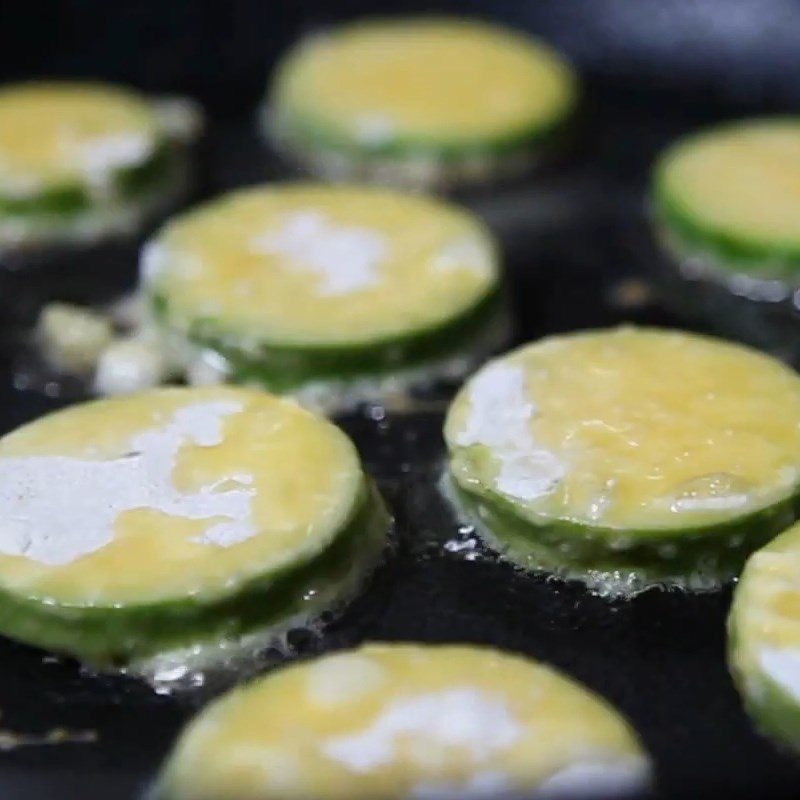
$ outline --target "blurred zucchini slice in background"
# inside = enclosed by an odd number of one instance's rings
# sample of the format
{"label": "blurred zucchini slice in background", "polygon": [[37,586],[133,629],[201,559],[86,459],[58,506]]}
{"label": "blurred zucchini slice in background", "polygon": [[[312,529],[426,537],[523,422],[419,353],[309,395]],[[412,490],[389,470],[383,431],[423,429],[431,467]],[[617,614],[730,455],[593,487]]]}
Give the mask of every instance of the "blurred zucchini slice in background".
{"label": "blurred zucchini slice in background", "polygon": [[158,800],[227,800],[401,798],[477,800],[493,797],[637,797],[650,786],[650,763],[630,726],[603,700],[555,670],[526,659],[481,647],[369,644],[353,651],[342,652],[276,671],[231,692],[202,712],[181,735],[159,778],[154,796]]}
{"label": "blurred zucchini slice in background", "polygon": [[800,506],[800,377],[776,360],[742,346],[681,332],[626,327],[552,337],[523,347],[489,363],[468,381],[449,409],[444,431],[450,455],[447,491],[488,542],[516,564],[582,580],[601,593],[626,594],[654,585],[675,585],[691,589],[710,589],[738,574],[747,555],[794,522]]}
{"label": "blurred zucchini slice in background", "polygon": [[653,186],[653,201],[656,224],[660,226],[668,244],[680,256],[702,256],[719,269],[765,277],[784,277],[800,281],[800,118],[766,118],[729,123],[688,136],[669,148],[656,165]]}
{"label": "blurred zucchini slice in background", "polygon": [[263,128],[272,142],[320,176],[428,187],[479,181],[522,172],[530,163],[558,144],[577,103],[577,82],[571,67],[549,47],[518,32],[467,19],[438,17],[359,21],[310,37],[291,50],[279,65],[263,107]]}
{"label": "blurred zucchini slice in background", "polygon": [[204,646],[211,661],[217,649],[252,633],[278,634],[307,625],[352,597],[383,554],[390,522],[384,506],[362,469],[354,446],[338,428],[287,400],[243,389],[211,387],[202,389],[167,389],[73,406],[26,425],[0,439],[0,633],[101,665],[122,664],[182,648],[197,655]]}
{"label": "blurred zucchini slice in background", "polygon": [[800,525],[796,525],[749,557],[736,589],[728,622],[728,654],[731,671],[748,711],[761,730],[792,750],[800,752]]}
{"label": "blurred zucchini slice in background", "polygon": [[0,91],[0,251],[43,245],[93,241],[114,234],[134,233],[147,218],[163,210],[185,190],[188,178],[188,145],[200,123],[199,112],[189,102],[151,100],[128,88],[85,82],[36,82],[4,86]]}
{"label": "blurred zucchini slice in background", "polygon": [[797,290],[800,283],[800,117],[766,117],[724,123],[684,137],[667,149],[654,165],[650,197],[651,222],[657,250],[649,260],[656,266],[656,276],[664,303],[676,314],[695,320],[724,335],[734,337],[800,365],[800,335],[797,324]]}
{"label": "blurred zucchini slice in background", "polygon": [[258,384],[276,392],[293,392],[308,402],[340,406],[465,374],[476,361],[498,347],[507,335],[495,242],[482,224],[467,212],[435,200],[376,188],[293,183],[237,191],[173,219],[145,248],[142,261],[142,286],[158,329],[184,361],[191,380],[193,365],[211,356],[223,365],[218,379]]}

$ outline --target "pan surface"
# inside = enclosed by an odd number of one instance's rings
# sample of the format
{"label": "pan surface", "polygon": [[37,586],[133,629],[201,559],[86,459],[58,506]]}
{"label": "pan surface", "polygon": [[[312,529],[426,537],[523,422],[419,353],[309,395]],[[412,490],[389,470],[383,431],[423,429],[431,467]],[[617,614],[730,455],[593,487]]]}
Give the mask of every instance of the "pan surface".
{"label": "pan surface", "polygon": [[[391,502],[398,521],[398,550],[357,604],[320,639],[294,642],[300,655],[346,646],[365,639],[477,642],[526,653],[562,668],[608,698],[630,717],[655,759],[660,796],[797,797],[800,764],[757,735],[742,710],[724,664],[724,623],[731,591],[700,595],[650,591],[629,601],[608,602],[588,594],[579,586],[519,574],[487,555],[453,519],[434,488],[444,455],[440,432],[446,395],[423,397],[411,413],[369,408],[340,419]],[[517,342],[549,333],[628,322],[686,326],[663,310],[652,290],[651,270],[656,258],[644,222],[642,194],[651,157],[675,136],[710,121],[751,111],[785,107],[796,88],[779,79],[768,92],[750,86],[744,98],[724,88],[740,57],[731,45],[704,55],[711,64],[700,65],[684,52],[676,74],[655,85],[665,45],[641,39],[642,20],[622,8],[645,5],[607,1],[595,4],[619,15],[605,62],[590,47],[591,31],[602,31],[601,12],[585,3],[499,4],[509,21],[531,25],[574,53],[589,68],[585,121],[575,151],[557,168],[492,192],[477,191],[458,197],[487,219],[502,241],[517,321]],[[51,797],[97,800],[139,797],[182,723],[213,693],[214,687],[163,695],[130,678],[90,674],[76,664],[0,638],[0,797],[12,800]],[[111,299],[135,279],[135,245],[123,243],[85,257],[66,254],[50,266],[0,271],[0,432],[81,397],[80,387],[33,379],[19,358],[20,346],[42,303],[55,298],[96,303]],[[241,58],[236,109],[208,83],[212,117],[202,156],[201,196],[287,174],[281,165],[266,156],[255,137],[250,106],[266,65]],[[163,76],[126,68],[127,40],[122,40],[119,68],[103,70],[104,53],[87,67],[62,55],[50,68],[64,73],[84,69],[160,88],[194,90],[165,50]],[[790,52],[782,32],[764,57],[751,31],[752,80],[789,68],[800,47]],[[239,3],[241,18],[225,15],[221,3],[210,3],[201,37],[222,20],[255,53],[249,30],[255,4]],[[121,16],[147,30],[149,3],[143,3],[138,17],[128,9]],[[35,68],[21,57],[4,68],[4,79]],[[322,4],[311,4],[308,21],[293,19],[293,26],[327,20]],[[174,3],[164,25],[177,25],[190,4]],[[630,64],[648,56],[637,86]],[[673,44],[690,23],[684,19],[676,32],[663,23]],[[679,79],[689,88],[679,95],[670,84]],[[99,3],[57,5],[112,8]],[[84,34],[68,33],[74,47]],[[22,10],[20,29],[32,12]],[[791,3],[769,2],[778,10]]]}

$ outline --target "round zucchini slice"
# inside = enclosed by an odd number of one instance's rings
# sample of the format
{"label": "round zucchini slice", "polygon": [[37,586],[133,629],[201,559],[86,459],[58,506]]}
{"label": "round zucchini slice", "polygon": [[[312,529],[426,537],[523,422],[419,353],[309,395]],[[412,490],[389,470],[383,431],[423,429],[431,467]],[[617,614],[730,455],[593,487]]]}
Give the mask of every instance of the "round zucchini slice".
{"label": "round zucchini slice", "polygon": [[748,558],[735,592],[728,623],[728,660],[734,680],[743,697],[746,708],[762,731],[793,750],[800,752],[800,525],[795,525]]}
{"label": "round zucchini slice", "polygon": [[237,191],[172,220],[144,250],[141,280],[157,323],[190,365],[212,353],[225,359],[229,380],[258,383],[272,390],[345,402],[348,395],[354,401],[443,376],[463,375],[474,360],[497,346],[504,333],[495,242],[481,223],[467,213],[431,199],[376,188],[289,184]]}
{"label": "round zucchini slice", "polygon": [[658,250],[653,259],[663,301],[678,314],[712,325],[717,331],[775,353],[797,365],[800,361],[800,336],[797,331],[795,291],[800,279],[800,118],[776,117],[727,123],[682,139],[666,151],[654,169],[651,198],[654,231]]}
{"label": "round zucchini slice", "polygon": [[631,796],[649,788],[651,767],[631,727],[604,701],[557,671],[524,658],[474,646],[430,646],[407,644],[369,644],[360,648],[282,669],[231,692],[202,712],[180,737],[157,782],[155,800],[226,800],[400,798],[471,800],[505,797]]}
{"label": "round zucchini slice", "polygon": [[569,65],[550,48],[519,33],[472,20],[434,17],[359,21],[310,38],[289,52],[280,65],[264,105],[264,126],[267,136],[280,148],[323,176],[425,186],[491,178],[497,175],[520,172],[536,156],[556,144],[576,105],[576,79]]}
{"label": "round zucchini slice", "polygon": [[756,277],[797,277],[800,273],[800,118],[772,118],[741,121],[727,124],[685,138],[669,149],[658,162],[654,171],[653,200],[656,222],[670,247],[683,257],[704,257],[712,266],[724,270],[749,273]]}
{"label": "round zucchini slice", "polygon": [[692,589],[709,589],[738,574],[747,555],[794,522],[800,509],[800,377],[779,362],[745,347],[681,332],[625,327],[549,338],[521,348],[488,364],[469,380],[451,406],[444,431],[451,459],[445,488],[487,541],[515,563],[585,581],[601,594],[626,594],[655,585],[675,585]]}
{"label": "round zucchini slice", "polygon": [[103,234],[131,229],[138,221],[173,198],[186,181],[185,155],[181,153],[190,130],[175,127],[175,106],[160,105],[130,90],[102,84],[73,82],[42,82],[7,86],[0,91],[0,247],[12,248],[26,245],[96,238]]}
{"label": "round zucchini slice", "polygon": [[352,596],[383,553],[389,524],[386,509],[363,472],[353,444],[338,428],[287,400],[244,389],[213,387],[201,389],[168,389],[82,404],[46,416],[0,438],[0,633],[101,665],[126,663],[177,649],[226,646],[253,632],[301,627]]}

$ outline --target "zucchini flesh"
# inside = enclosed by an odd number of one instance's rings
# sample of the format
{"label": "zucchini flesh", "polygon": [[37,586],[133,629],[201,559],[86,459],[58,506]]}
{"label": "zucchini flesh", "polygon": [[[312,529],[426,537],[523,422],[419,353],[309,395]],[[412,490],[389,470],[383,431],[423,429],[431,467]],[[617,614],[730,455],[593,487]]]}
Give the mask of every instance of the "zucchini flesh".
{"label": "zucchini flesh", "polygon": [[739,519],[704,528],[656,531],[643,531],[594,528],[561,520],[534,524],[519,518],[509,504],[496,496],[489,499],[460,489],[445,476],[442,489],[450,502],[489,546],[503,558],[527,570],[548,572],[565,579],[582,581],[597,594],[610,597],[631,595],[653,586],[674,587],[694,591],[713,590],[737,577],[750,554],[791,525],[800,515],[800,494]]}
{"label": "zucchini flesh", "polygon": [[468,20],[430,19],[359,23],[341,27],[327,36],[308,40],[290,53],[278,68],[268,101],[277,134],[307,147],[382,156],[427,155],[447,162],[471,156],[499,155],[547,138],[571,112],[575,101],[575,78],[567,64],[544,45],[503,29]]}
{"label": "zucchini flesh", "polygon": [[[800,378],[779,363],[745,348],[687,334],[628,328],[553,338],[521,349],[486,366],[466,386],[450,408],[445,428],[456,504],[476,519],[485,536],[511,559],[527,567],[548,569],[570,577],[582,577],[608,592],[637,590],[653,583],[671,583],[710,588],[735,575],[745,556],[798,518],[800,486],[796,444]],[[680,375],[680,382],[664,381],[664,373]]]}
{"label": "zucchini flesh", "polygon": [[745,707],[759,730],[793,751],[800,752],[800,610],[800,526],[795,525],[751,556],[744,568],[735,592],[728,620],[728,662],[735,683],[743,699]]}
{"label": "zucchini flesh", "polygon": [[478,353],[485,349],[483,338],[495,329],[505,329],[505,298],[497,290],[459,316],[437,327],[381,342],[326,347],[273,345],[265,343],[257,348],[243,348],[237,340],[214,322],[204,321],[191,326],[187,333],[171,329],[168,302],[163,296],[150,296],[150,306],[154,318],[170,338],[176,335],[192,346],[213,350],[224,358],[229,367],[228,377],[233,383],[256,384],[279,393],[290,392],[310,383],[321,381],[353,380],[361,377],[388,375],[409,368],[431,364],[435,369],[436,361],[462,353],[469,356],[473,342]]}
{"label": "zucchini flesh", "polygon": [[49,597],[26,596],[0,588],[0,629],[7,636],[47,649],[67,653],[98,666],[124,665],[173,650],[236,641],[248,634],[281,626],[286,620],[298,620],[297,625],[311,625],[323,612],[336,611],[354,595],[379,561],[386,548],[389,517],[381,499],[373,488],[366,488],[363,498],[353,516],[327,549],[307,562],[243,582],[226,595],[204,597],[203,593],[139,605],[132,603],[109,606],[60,604]]}
{"label": "zucchini flesh", "polygon": [[686,138],[667,150],[654,169],[652,192],[653,210],[657,225],[666,232],[669,246],[680,256],[702,254],[723,270],[751,272],[755,275],[791,276],[800,266],[800,228],[796,222],[800,205],[800,193],[796,189],[800,168],[800,121],[785,116],[728,123]]}
{"label": "zucchini flesh", "polygon": [[[337,605],[350,597],[378,560],[385,545],[389,519],[380,498],[364,476],[352,444],[338,429],[287,401],[247,390],[218,387],[192,390],[170,389],[76,406],[25,426],[0,440],[0,470],[4,476],[0,499],[6,520],[0,530],[0,631],[27,642],[67,652],[98,663],[119,663],[204,641],[231,639],[302,616],[316,617],[327,604]],[[92,506],[80,499],[89,495],[99,497]]]}
{"label": "zucchini flesh", "polygon": [[473,217],[441,202],[374,188],[292,184],[235,192],[173,221],[146,247],[142,261],[142,283],[157,324],[178,341],[216,351],[226,359],[236,380],[254,380],[280,392],[313,381],[385,374],[437,360],[468,350],[472,340],[497,327],[503,308],[495,247],[489,233]]}
{"label": "zucchini flesh", "polygon": [[154,795],[159,800],[306,798],[359,798],[528,796],[559,788],[570,796],[581,796],[601,781],[609,796],[629,796],[646,790],[650,781],[650,763],[630,726],[604,701],[557,671],[529,660],[486,648],[454,645],[368,644],[352,651],[333,654],[274,672],[227,694],[210,706],[183,732],[160,774]]}
{"label": "zucchini flesh", "polygon": [[[16,217],[50,217],[64,219],[89,212],[98,205],[91,189],[81,185],[68,185],[46,190],[41,193],[23,198],[4,196],[0,185],[0,214]],[[133,202],[157,188],[174,170],[175,153],[173,144],[164,143],[142,164],[120,170],[110,178],[115,202]]]}
{"label": "zucchini flesh", "polygon": [[156,111],[150,102],[132,91],[95,83],[61,82],[40,82],[6,86],[0,93],[0,213],[17,216],[77,214],[101,203],[96,195],[102,195],[104,204],[112,193],[117,200],[129,199],[152,184],[164,170],[164,163],[168,155]]}

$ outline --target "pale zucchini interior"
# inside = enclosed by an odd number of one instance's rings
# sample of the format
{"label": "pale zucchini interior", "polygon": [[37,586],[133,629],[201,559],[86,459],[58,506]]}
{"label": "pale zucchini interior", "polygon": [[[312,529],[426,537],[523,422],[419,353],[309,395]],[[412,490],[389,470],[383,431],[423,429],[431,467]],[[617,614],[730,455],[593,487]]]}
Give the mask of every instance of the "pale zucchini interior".
{"label": "pale zucchini interior", "polygon": [[733,244],[753,245],[763,248],[766,257],[772,248],[779,256],[787,251],[800,252],[800,119],[777,118],[752,120],[723,126],[685,139],[669,150],[656,169],[656,188],[671,212],[679,217],[700,236],[723,237]]}
{"label": "pale zucchini interior", "polygon": [[122,170],[143,164],[153,155],[161,136],[158,119],[150,102],[133,92],[106,85],[88,83],[55,82],[13,85],[0,90],[0,194],[11,199],[31,197],[53,190],[77,187],[101,194],[113,175]]}
{"label": "pale zucchini interior", "polygon": [[623,719],[603,701],[556,671],[525,659],[471,646],[370,645],[278,671],[230,693],[201,714],[184,732],[164,769],[156,797],[172,800],[299,798],[463,798],[524,795],[558,785],[578,796],[605,778],[609,795],[620,796],[647,788],[649,766],[634,733]]}
{"label": "pale zucchini interior", "polygon": [[561,520],[591,527],[644,534],[704,527],[742,517],[795,495],[800,477],[800,377],[777,361],[744,347],[694,335],[650,329],[621,328],[549,338],[519,349],[488,364],[467,382],[448,412],[445,430],[454,480],[466,491],[502,500],[521,517],[539,525]]}
{"label": "pale zucchini interior", "polygon": [[0,553],[0,586],[4,591],[61,604],[115,606],[224,596],[249,579],[267,576],[315,557],[328,547],[364,499],[365,481],[354,446],[339,429],[289,401],[249,390],[217,387],[202,389],[168,389],[74,406],[27,425],[0,439]]}
{"label": "pale zucchini interior", "polygon": [[279,67],[271,95],[272,111],[279,122],[284,118],[288,125],[301,123],[312,132],[366,149],[397,143],[461,144],[467,146],[523,137],[560,120],[573,108],[576,84],[571,69],[560,57],[544,45],[511,31],[468,20],[409,19],[357,23],[311,38],[293,50]]}
{"label": "pale zucchini interior", "polygon": [[[731,663],[750,699],[757,703],[763,700],[763,682],[767,681],[778,687],[787,701],[795,705],[797,717],[800,722],[800,525],[795,525],[749,558],[736,590],[730,623],[732,639]],[[797,743],[800,747],[800,724],[796,731]]]}
{"label": "pale zucchini interior", "polygon": [[173,220],[146,249],[141,268],[145,290],[163,300],[167,324],[184,331],[203,325],[241,349],[258,351],[259,345],[345,347],[407,336],[442,325],[467,312],[497,287],[498,271],[493,241],[482,225],[469,214],[430,199],[363,187],[333,187],[300,183],[238,191]]}

